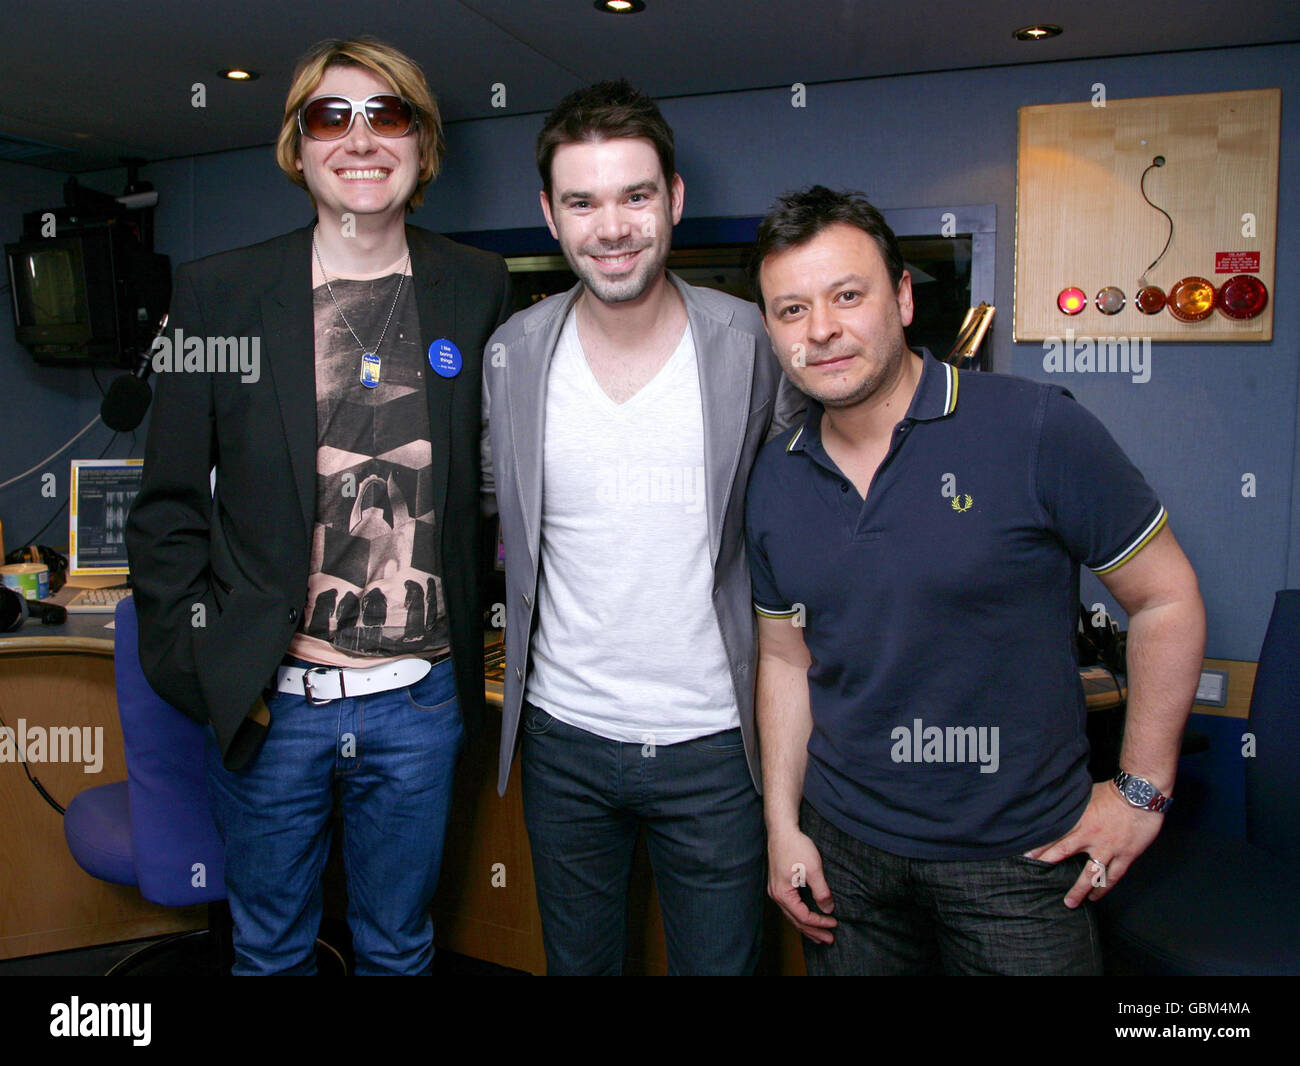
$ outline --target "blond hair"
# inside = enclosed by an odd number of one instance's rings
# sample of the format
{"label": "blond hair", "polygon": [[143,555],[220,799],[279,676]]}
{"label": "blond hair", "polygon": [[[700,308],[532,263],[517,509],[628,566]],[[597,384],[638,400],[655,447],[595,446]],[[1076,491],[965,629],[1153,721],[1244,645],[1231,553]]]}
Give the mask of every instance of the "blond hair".
{"label": "blond hair", "polygon": [[412,105],[417,116],[417,135],[419,139],[419,176],[406,208],[411,212],[422,203],[425,188],[438,172],[445,148],[439,110],[420,67],[404,53],[372,37],[363,36],[354,38],[325,40],[312,47],[297,63],[288,93],[281,128],[276,146],[276,162],[289,180],[306,190],[306,181],[297,166],[301,153],[301,135],[298,124],[298,112],[317,89],[328,68],[338,66],[359,66],[372,71]]}

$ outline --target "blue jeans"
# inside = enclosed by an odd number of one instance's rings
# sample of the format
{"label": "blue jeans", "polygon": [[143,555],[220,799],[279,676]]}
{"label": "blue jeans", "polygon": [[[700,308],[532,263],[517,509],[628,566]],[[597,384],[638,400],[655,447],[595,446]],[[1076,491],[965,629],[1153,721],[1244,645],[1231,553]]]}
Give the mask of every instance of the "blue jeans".
{"label": "blue jeans", "polygon": [[[873,847],[839,830],[804,800],[800,813],[801,829],[818,847],[837,922],[833,945],[802,944],[809,976],[848,975],[892,976],[925,974],[1100,975],[1101,963],[1096,923],[1089,901],[1073,911],[1065,907],[1063,900],[1087,861],[1078,854],[1054,864],[1018,855],[993,860],[951,861],[907,859]],[[816,911],[809,894],[804,899]]]}
{"label": "blue jeans", "polygon": [[236,773],[224,770],[213,734],[209,731],[206,765],[213,812],[226,846],[225,875],[234,928],[236,975],[314,974],[315,945],[322,909],[321,877],[329,851],[334,789],[338,788],[343,824],[343,852],[357,974],[429,974],[432,962],[432,922],[427,911],[437,884],[451,797],[454,768],[463,733],[450,659],[435,666],[425,678],[406,688],[314,706],[301,696],[277,692],[268,703],[272,721],[264,744],[252,765]]}
{"label": "blue jeans", "polygon": [[521,762],[524,808],[550,975],[618,975],[625,955],[628,887],[638,829],[644,827],[661,908],[670,974],[751,974],[759,960],[765,879],[764,837],[761,800],[751,781],[739,728],[646,752],[641,744],[612,741],[563,723],[542,709],[524,703]]}

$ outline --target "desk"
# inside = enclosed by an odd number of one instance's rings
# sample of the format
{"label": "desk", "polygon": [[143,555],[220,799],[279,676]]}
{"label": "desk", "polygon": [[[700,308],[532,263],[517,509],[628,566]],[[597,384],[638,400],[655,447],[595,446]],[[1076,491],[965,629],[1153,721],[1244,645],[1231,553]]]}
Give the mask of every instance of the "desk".
{"label": "desk", "polygon": [[522,803],[519,762],[515,760],[505,797],[496,794],[497,764],[501,721],[502,687],[490,681],[485,685],[488,709],[482,732],[467,741],[458,766],[438,890],[432,906],[437,946],[477,959],[537,974],[545,974],[545,957]]}
{"label": "desk", "polygon": [[[65,842],[61,816],[40,797],[18,763],[0,761],[0,958],[9,958],[158,935],[206,926],[205,908],[163,908],[144,900],[134,887],[109,884],[87,875],[73,860]],[[102,764],[98,773],[86,773],[82,764],[32,764],[28,768],[62,807],[85,788],[126,779],[122,739],[116,706],[113,665],[113,631],[103,628],[112,615],[76,615],[64,626],[44,626],[30,620],[16,633],[0,637],[0,717],[16,731],[22,718],[30,727],[102,727]]]}
{"label": "desk", "polygon": [[1085,696],[1087,713],[1116,710],[1124,707],[1127,699],[1126,675],[1116,675],[1103,666],[1080,666],[1078,672]]}

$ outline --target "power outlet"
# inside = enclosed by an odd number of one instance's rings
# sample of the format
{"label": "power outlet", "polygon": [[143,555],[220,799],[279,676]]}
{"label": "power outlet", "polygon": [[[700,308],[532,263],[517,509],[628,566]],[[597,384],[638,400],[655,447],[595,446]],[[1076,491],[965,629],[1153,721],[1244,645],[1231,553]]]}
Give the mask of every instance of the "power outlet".
{"label": "power outlet", "polygon": [[1222,707],[1226,706],[1228,675],[1227,671],[1217,670],[1202,670],[1194,699],[1195,703],[1212,706]]}

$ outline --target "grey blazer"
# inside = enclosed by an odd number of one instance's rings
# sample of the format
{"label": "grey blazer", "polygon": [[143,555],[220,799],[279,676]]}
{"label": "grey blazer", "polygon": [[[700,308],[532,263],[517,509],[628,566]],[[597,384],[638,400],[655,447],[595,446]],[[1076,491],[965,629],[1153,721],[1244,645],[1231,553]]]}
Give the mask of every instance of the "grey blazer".
{"label": "grey blazer", "polygon": [[[669,274],[684,299],[696,348],[704,419],[706,506],[714,578],[712,600],[735,691],[749,767],[756,786],[762,789],[754,723],[754,691],[757,641],[743,531],[745,489],[755,455],[765,440],[790,424],[804,406],[804,398],[788,384],[773,353],[756,305],[715,290],[692,286]],[[541,531],[544,426],[548,369],[568,312],[581,291],[581,283],[566,293],[554,295],[515,315],[495,331],[484,354],[482,473],[485,512],[500,515],[505,547],[507,636],[505,684],[498,789],[504,794],[515,749],[535,615]]]}

